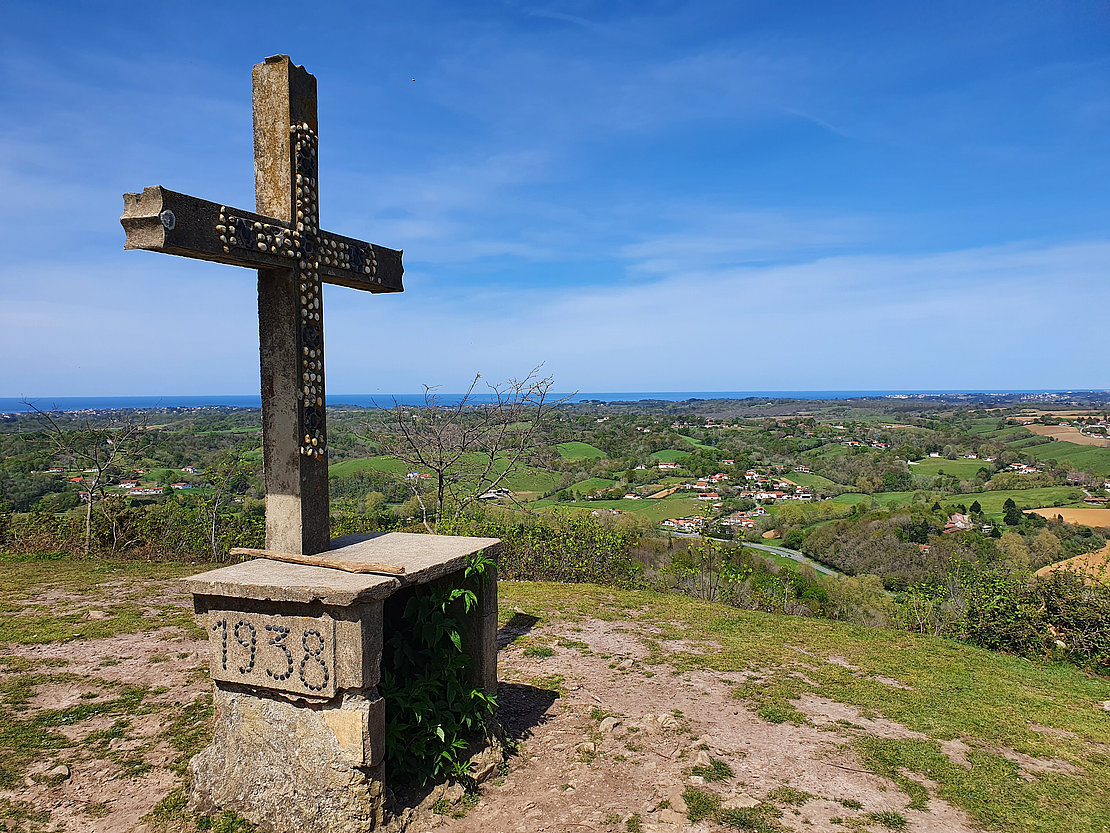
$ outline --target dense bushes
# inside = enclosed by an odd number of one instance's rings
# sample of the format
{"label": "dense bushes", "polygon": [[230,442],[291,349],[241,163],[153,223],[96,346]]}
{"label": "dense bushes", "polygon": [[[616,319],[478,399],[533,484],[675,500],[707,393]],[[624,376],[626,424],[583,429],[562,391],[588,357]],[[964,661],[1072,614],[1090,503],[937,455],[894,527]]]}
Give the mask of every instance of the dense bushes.
{"label": "dense bushes", "polygon": [[849,575],[877,574],[889,590],[901,590],[918,583],[944,581],[952,563],[985,566],[1004,563],[1032,569],[1072,556],[1100,549],[1107,542],[1101,534],[1087,527],[1070,525],[1017,511],[1011,525],[999,524],[974,511],[974,504],[970,513],[973,529],[947,534],[942,533],[949,514],[944,510],[932,510],[920,505],[909,508],[874,511],[812,529],[806,536],[801,549],[808,555]]}
{"label": "dense bushes", "polygon": [[898,625],[914,631],[953,636],[976,645],[1021,656],[1064,659],[1108,675],[1110,669],[1110,586],[1068,570],[1056,570],[1038,578],[1023,570],[1001,567],[986,569],[955,564],[945,581],[918,584],[899,596],[896,617]]}
{"label": "dense bushes", "polygon": [[500,538],[503,542],[499,558],[499,574],[501,578],[566,582],[588,582],[626,587],[634,585],[643,572],[629,554],[640,536],[639,530],[633,527],[597,519],[583,512],[565,511],[541,515],[529,515],[486,508],[460,520],[441,523],[440,531],[445,534],[457,534]]}

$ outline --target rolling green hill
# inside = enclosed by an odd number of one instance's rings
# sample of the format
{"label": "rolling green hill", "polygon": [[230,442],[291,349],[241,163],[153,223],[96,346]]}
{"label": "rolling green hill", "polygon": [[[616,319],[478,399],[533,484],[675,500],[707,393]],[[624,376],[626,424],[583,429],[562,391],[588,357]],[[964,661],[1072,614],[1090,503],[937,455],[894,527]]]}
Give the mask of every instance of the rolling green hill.
{"label": "rolling green hill", "polygon": [[791,472],[784,476],[796,484],[818,490],[832,488],[837,488],[838,484],[831,480],[820,475],[809,473]]}
{"label": "rolling green hill", "polygon": [[412,469],[408,464],[394,457],[388,456],[375,456],[377,457],[357,458],[343,461],[329,466],[329,477],[345,477],[363,471],[378,471],[402,476]]}
{"label": "rolling green hill", "polygon": [[575,441],[556,444],[554,447],[563,459],[572,461],[577,460],[583,460],[598,459],[606,457],[605,452],[589,443]]}
{"label": "rolling green hill", "polygon": [[650,456],[660,462],[680,462],[687,457],[692,456],[690,452],[671,449],[666,449],[654,453]]}
{"label": "rolling green hill", "polygon": [[908,467],[912,475],[935,476],[941,473],[956,477],[962,480],[969,480],[975,477],[981,467],[990,468],[990,464],[978,459],[961,459],[952,460],[944,458],[927,458],[917,461]]}
{"label": "rolling green hill", "polygon": [[598,478],[594,477],[578,482],[569,487],[568,490],[580,495],[584,495],[598,490],[611,488],[616,485],[619,481],[605,478]]}
{"label": "rolling green hill", "polygon": [[1038,460],[1057,462],[1066,461],[1077,469],[1105,477],[1110,475],[1110,448],[1081,445],[1065,441],[1054,441],[1029,448],[1026,452]]}

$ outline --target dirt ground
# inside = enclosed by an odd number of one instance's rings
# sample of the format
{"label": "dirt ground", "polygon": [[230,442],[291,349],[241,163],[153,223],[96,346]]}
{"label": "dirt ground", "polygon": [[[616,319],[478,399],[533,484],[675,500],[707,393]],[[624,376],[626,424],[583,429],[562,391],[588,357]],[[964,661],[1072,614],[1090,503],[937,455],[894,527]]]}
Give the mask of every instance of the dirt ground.
{"label": "dirt ground", "polygon": [[[438,828],[445,832],[625,830],[636,813],[645,831],[704,831],[728,829],[704,820],[691,825],[683,795],[689,788],[721,796],[722,806],[764,817],[791,831],[843,831],[847,828],[882,830],[874,816],[892,812],[905,817],[907,831],[953,833],[978,830],[961,811],[932,796],[927,813],[909,809],[907,797],[891,782],[866,771],[844,747],[845,733],[860,731],[883,737],[909,738],[919,736],[892,721],[866,718],[853,707],[816,697],[805,697],[797,704],[813,725],[774,724],[760,719],[731,694],[733,686],[745,677],[740,673],[675,672],[666,665],[640,666],[647,652],[639,635],[621,623],[583,620],[544,628],[544,636],[568,647],[544,658],[525,657],[526,649],[509,643],[501,652],[502,718],[510,732],[521,739],[520,755],[505,777],[486,786],[479,802],[462,819],[443,818]],[[558,680],[559,697],[545,680]]]}
{"label": "dirt ground", "polygon": [[1065,508],[1061,507],[1047,507],[1028,511],[1053,520],[1058,515],[1062,516],[1064,520],[1070,523],[1110,529],[1110,508],[1084,507]]}
{"label": "dirt ground", "polygon": [[[679,672],[665,664],[641,664],[649,649],[636,625],[587,618],[533,629],[528,617],[513,616],[500,633],[501,720],[517,747],[498,776],[487,782],[478,798],[468,798],[408,828],[450,831],[676,831],[723,829],[704,820],[692,825],[684,796],[690,788],[716,797],[724,810],[781,827],[753,828],[807,831],[880,830],[884,812],[901,815],[907,831],[957,833],[976,829],[962,813],[933,795],[927,812],[909,809],[907,796],[892,782],[864,770],[845,745],[857,731],[884,737],[916,737],[898,724],[860,714],[855,708],[809,695],[797,703],[813,725],[776,724],[760,719],[731,693],[744,673]],[[207,724],[207,645],[177,626],[150,632],[9,648],[3,666],[55,675],[33,687],[18,715],[21,720],[110,701],[136,686],[143,691],[122,720],[110,707],[57,722],[56,731],[78,744],[36,754],[24,781],[0,793],[9,816],[0,826],[9,830],[114,833],[193,830],[193,824],[180,818],[142,821],[162,799],[182,784],[182,753],[174,738],[184,713],[200,724]],[[706,650],[706,646],[673,641],[664,646],[674,652]],[[12,681],[16,675],[5,671],[0,682]],[[540,633],[546,650],[535,651]]]}
{"label": "dirt ground", "polygon": [[[1110,543],[1105,548],[1099,551],[1076,556],[1070,559],[1043,567],[1036,572],[1037,576],[1045,575],[1053,570],[1062,569],[1074,570],[1081,573],[1085,573],[1105,579],[1110,572]],[[1106,512],[1110,515],[1110,510],[1088,510]]]}

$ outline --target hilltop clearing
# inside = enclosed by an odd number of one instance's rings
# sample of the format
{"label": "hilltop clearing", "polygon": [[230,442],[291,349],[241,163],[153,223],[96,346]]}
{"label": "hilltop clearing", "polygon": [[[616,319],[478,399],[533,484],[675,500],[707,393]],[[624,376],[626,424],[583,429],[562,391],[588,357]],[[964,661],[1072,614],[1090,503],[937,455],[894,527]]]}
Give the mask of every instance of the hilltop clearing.
{"label": "hilltop clearing", "polygon": [[[444,831],[620,830],[883,831],[1094,833],[1110,826],[1110,681],[1069,666],[1024,661],[945,640],[808,619],[748,612],[678,596],[575,585],[501,582],[501,715],[517,751],[478,794],[444,791],[438,805]],[[195,833],[198,822],[183,810],[183,765],[207,740],[211,722],[206,643],[173,579],[207,566],[59,560],[3,564],[0,600],[9,622],[0,651],[0,815],[10,829]],[[205,829],[233,829],[233,818],[203,822]]]}

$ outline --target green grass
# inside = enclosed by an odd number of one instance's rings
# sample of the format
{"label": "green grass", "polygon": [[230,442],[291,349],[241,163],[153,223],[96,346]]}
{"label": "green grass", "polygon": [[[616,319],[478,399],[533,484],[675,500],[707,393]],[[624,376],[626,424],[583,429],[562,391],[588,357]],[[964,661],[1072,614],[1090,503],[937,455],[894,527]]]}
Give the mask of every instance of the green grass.
{"label": "green grass", "polygon": [[1076,469],[1089,472],[1102,477],[1110,476],[1110,448],[1081,445],[1065,441],[1055,441],[1032,447],[1025,451],[1038,460],[1056,462],[1068,462]]}
{"label": "green grass", "polygon": [[542,469],[538,469],[525,466],[509,474],[500,485],[515,492],[543,494],[553,489],[558,485],[559,479],[558,474]]}
{"label": "green grass", "polygon": [[829,443],[814,449],[803,452],[803,456],[816,457],[820,457],[826,459],[836,459],[849,453],[850,448],[839,443]]}
{"label": "green grass", "polygon": [[410,465],[394,457],[388,456],[377,456],[373,457],[349,459],[329,466],[329,476],[341,478],[365,471],[377,471],[402,476],[413,469]]}
{"label": "green grass", "polygon": [[559,454],[563,459],[572,461],[579,460],[588,460],[605,458],[607,456],[604,451],[588,443],[576,441],[556,444],[554,447]]}
{"label": "green grass", "polygon": [[798,485],[810,487],[812,489],[822,490],[832,488],[836,488],[840,485],[825,477],[810,473],[791,472],[783,476]]}
{"label": "green grass", "polygon": [[961,459],[952,460],[941,458],[925,458],[909,466],[909,470],[912,475],[935,476],[942,472],[946,475],[954,476],[962,480],[968,480],[973,479],[982,467],[990,468],[990,464],[978,459]]}
{"label": "green grass", "polygon": [[651,454],[652,458],[660,462],[680,462],[691,455],[691,452],[670,449],[666,449]]}
{"label": "green grass", "polygon": [[716,450],[714,446],[705,444],[685,435],[679,434],[680,437],[696,449],[703,450]]}
{"label": "green grass", "polygon": [[857,505],[861,504],[870,505],[873,496],[860,493],[845,493],[832,498],[830,502],[838,504],[849,505]]}
{"label": "green grass", "polygon": [[[376,471],[402,477],[414,469],[409,464],[395,457],[385,455],[347,460],[329,466],[329,476],[339,478],[347,477],[363,471]],[[509,475],[501,485],[515,492],[542,494],[554,488],[558,483],[558,475],[547,470],[524,466]],[[477,454],[464,455],[463,462],[478,468],[486,462]],[[494,468],[497,473],[503,472],[507,464],[500,458]]]}
{"label": "green grass", "polygon": [[604,489],[608,489],[617,485],[618,481],[604,478],[598,478],[594,477],[576,483],[569,487],[567,491],[582,495]]}
{"label": "green grass", "polygon": [[[1110,679],[1090,675],[1072,666],[1023,660],[939,638],[828,621],[744,611],[680,596],[577,585],[501,582],[499,597],[504,621],[518,609],[541,618],[541,626],[593,617],[662,630],[692,641],[706,640],[712,650],[663,655],[657,659],[679,670],[755,673],[759,679],[736,686],[736,695],[753,710],[775,720],[805,720],[794,704],[802,694],[815,694],[898,723],[925,736],[914,740],[878,737],[855,725],[830,726],[830,741],[851,748],[867,769],[885,778],[909,797],[912,808],[928,807],[930,796],[926,781],[936,784],[939,797],[965,810],[979,826],[1002,833],[1104,833],[1110,826],[1110,725],[1100,704],[1110,698]],[[1029,780],[1000,752],[1008,750],[1042,759],[1060,759],[1075,768],[1071,774],[1041,772]],[[700,790],[686,799],[695,816],[711,819],[720,809],[712,794]],[[943,741],[958,738],[967,744],[969,768],[953,762],[939,748]],[[894,812],[861,816],[868,824],[899,830],[903,819]],[[825,660],[835,654],[861,669],[857,673]],[[901,681],[911,688],[897,689],[872,679],[877,675]]]}

